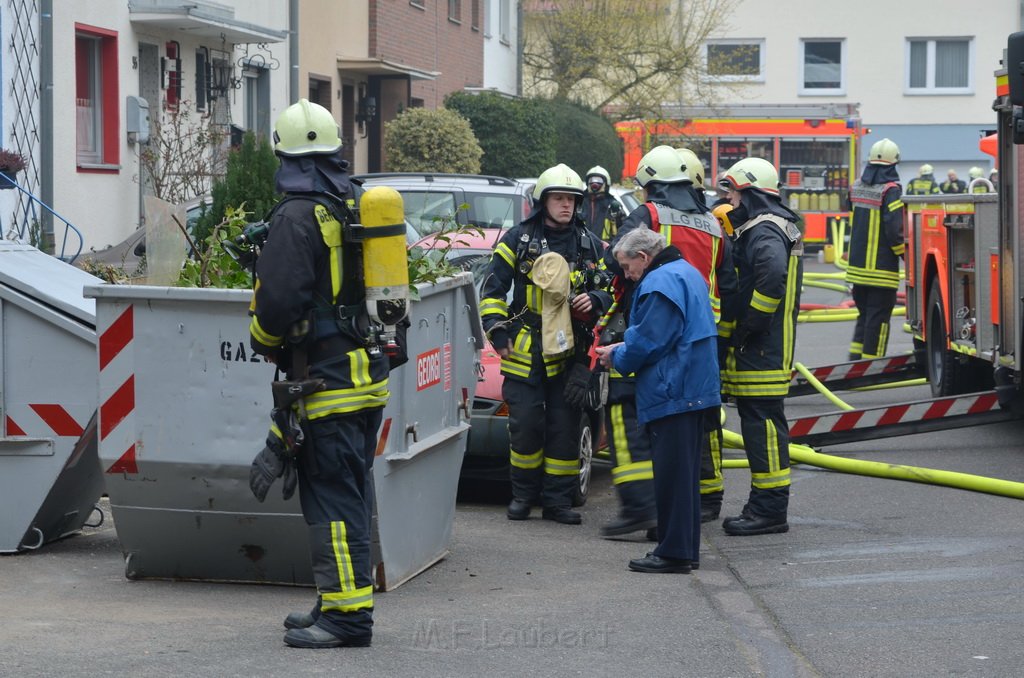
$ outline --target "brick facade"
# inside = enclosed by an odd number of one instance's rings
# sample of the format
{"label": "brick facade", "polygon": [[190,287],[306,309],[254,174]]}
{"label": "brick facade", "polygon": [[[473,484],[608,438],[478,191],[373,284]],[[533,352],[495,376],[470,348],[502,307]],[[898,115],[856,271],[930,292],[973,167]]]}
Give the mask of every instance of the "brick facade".
{"label": "brick facade", "polygon": [[[410,0],[370,0],[369,25],[369,56],[403,64],[425,71],[441,72],[436,80],[414,80],[411,86],[411,98],[422,100],[425,108],[441,108],[445,94],[468,87],[479,87],[483,85],[483,36],[481,30],[471,27],[472,7],[474,2],[482,4],[483,0]],[[458,6],[458,22],[449,18],[449,7],[454,4]]]}

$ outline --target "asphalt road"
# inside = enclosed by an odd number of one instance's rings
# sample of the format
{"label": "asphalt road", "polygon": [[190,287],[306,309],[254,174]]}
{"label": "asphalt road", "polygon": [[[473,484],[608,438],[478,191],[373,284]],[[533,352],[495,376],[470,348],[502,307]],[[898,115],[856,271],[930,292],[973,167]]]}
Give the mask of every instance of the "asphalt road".
{"label": "asphalt road", "polygon": [[[598,471],[581,527],[563,526],[544,521],[508,522],[501,504],[487,500],[488,487],[458,506],[451,556],[395,591],[378,595],[372,649],[306,651],[284,647],[280,622],[288,612],[309,607],[312,590],[286,587],[126,580],[116,532],[110,523],[28,554],[0,557],[0,676],[283,676],[331,674],[369,676],[482,676],[503,673],[533,676],[683,676],[687,677],[792,676],[1020,676],[1024,667],[1024,554],[1024,502],[956,489],[843,474],[798,465],[794,467],[789,534],[744,538],[726,536],[717,523],[704,526],[700,570],[689,576],[628,573],[625,563],[649,549],[646,541],[601,541],[596,531],[618,508],[607,470]],[[830,447],[823,451],[845,457],[945,469],[1024,482],[1024,423],[1017,422]],[[796,357],[809,366],[843,361],[850,332],[849,323],[800,325]],[[927,387],[840,394],[854,406],[893,403],[928,396]],[[745,497],[749,473],[727,470],[725,514],[737,514]],[[835,409],[818,396],[805,396],[788,402],[789,417]],[[908,351],[911,341],[896,324],[889,353]],[[839,294],[807,289],[805,301],[837,301]],[[726,427],[737,429],[734,409]]]}

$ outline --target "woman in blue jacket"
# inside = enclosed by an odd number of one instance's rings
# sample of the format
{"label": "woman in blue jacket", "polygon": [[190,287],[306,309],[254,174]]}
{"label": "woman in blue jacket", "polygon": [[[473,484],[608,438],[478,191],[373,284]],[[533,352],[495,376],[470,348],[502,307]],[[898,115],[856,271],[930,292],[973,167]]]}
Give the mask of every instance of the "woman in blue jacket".
{"label": "woman in blue jacket", "polygon": [[703,410],[720,407],[720,386],[716,344],[717,330],[708,297],[708,288],[701,274],[685,260],[675,247],[666,246],[664,237],[642,227],[627,234],[616,245],[613,252],[627,278],[638,282],[633,297],[630,324],[622,342],[597,349],[602,363],[624,374],[635,372],[638,424],[646,427],[651,443],[658,525],[659,546],[645,557],[629,561],[631,571],[688,573],[699,564],[700,517],[699,480]]}

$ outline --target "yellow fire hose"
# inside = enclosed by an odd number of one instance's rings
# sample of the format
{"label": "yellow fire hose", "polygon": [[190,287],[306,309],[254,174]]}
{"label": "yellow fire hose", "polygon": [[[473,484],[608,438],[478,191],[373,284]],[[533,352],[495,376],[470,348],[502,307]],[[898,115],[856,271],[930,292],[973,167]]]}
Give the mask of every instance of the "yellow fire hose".
{"label": "yellow fire hose", "polygon": [[[856,320],[859,314],[856,308],[827,308],[802,311],[798,313],[798,322],[836,322],[852,320]],[[896,306],[892,312],[892,316],[900,316],[905,315],[906,310],[904,306]]]}
{"label": "yellow fire hose", "polygon": [[[789,450],[791,461],[845,473],[937,485],[1020,499],[1024,499],[1024,483],[943,470],[837,457],[820,453],[805,445],[790,443]],[[724,430],[724,445],[729,448],[743,449],[742,437],[736,433]],[[746,459],[723,459],[722,468],[748,468]]]}
{"label": "yellow fire hose", "polygon": [[[807,445],[791,443],[788,447],[791,461],[845,473],[938,485],[1020,499],[1024,499],[1024,483],[943,470],[837,457],[817,452]],[[821,393],[839,408],[847,411],[855,409],[831,392],[800,363],[794,363],[794,368]],[[745,449],[741,434],[723,429],[723,447],[735,449]],[[747,459],[722,459],[722,468],[749,468]],[[926,379],[915,379],[903,384],[923,382],[928,383]],[[721,419],[725,423],[725,412],[723,407]]]}

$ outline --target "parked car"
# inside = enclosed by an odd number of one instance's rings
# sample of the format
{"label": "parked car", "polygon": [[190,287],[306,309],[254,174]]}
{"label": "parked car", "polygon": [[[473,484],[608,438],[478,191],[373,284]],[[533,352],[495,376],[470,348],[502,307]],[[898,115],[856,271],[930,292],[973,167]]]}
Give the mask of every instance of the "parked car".
{"label": "parked car", "polygon": [[402,195],[406,219],[422,237],[440,231],[447,224],[469,225],[494,229],[511,228],[528,215],[532,206],[532,198],[524,186],[510,179],[485,175],[427,173],[372,173],[352,177],[364,190],[377,186],[392,187]]}
{"label": "parked car", "polygon": [[[145,237],[146,231],[145,227],[140,227],[119,243],[103,249],[82,253],[75,264],[81,266],[89,262],[117,267],[130,274],[138,271],[146,250]],[[194,228],[204,209],[212,204],[212,198],[208,195],[198,197],[186,202],[182,206],[185,212],[185,226],[190,235],[194,232]]]}

